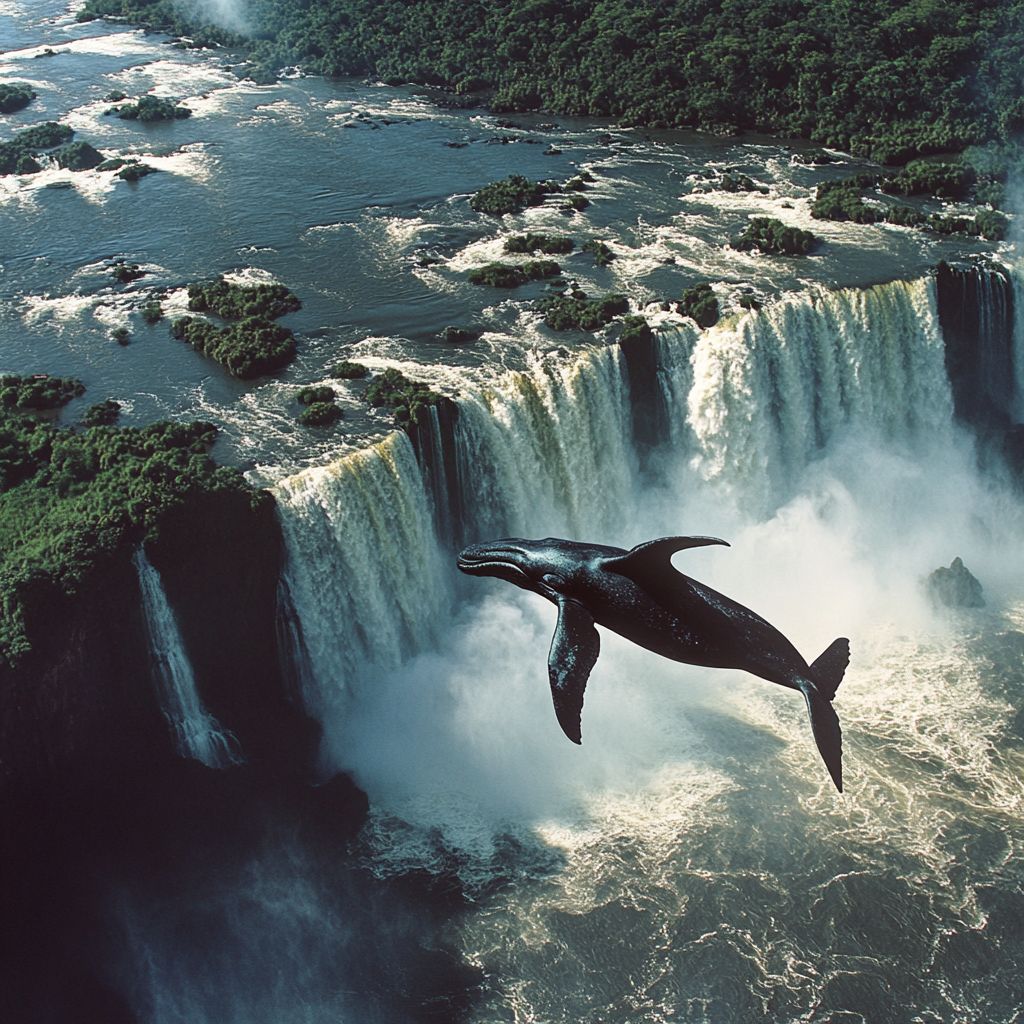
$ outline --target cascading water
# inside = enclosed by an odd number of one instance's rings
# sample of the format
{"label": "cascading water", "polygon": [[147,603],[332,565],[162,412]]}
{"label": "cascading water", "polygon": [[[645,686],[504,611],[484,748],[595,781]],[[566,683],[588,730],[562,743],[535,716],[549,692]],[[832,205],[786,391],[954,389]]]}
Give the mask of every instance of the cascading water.
{"label": "cascading water", "polygon": [[[485,387],[465,388],[450,428],[416,442],[431,466],[423,473],[404,434],[276,487],[289,550],[288,581],[316,683],[307,700],[322,715],[332,759],[354,771],[376,810],[362,841],[374,874],[456,873],[474,901],[457,935],[465,957],[494,979],[470,1020],[798,1020],[841,1012],[863,1019],[910,1018],[967,1019],[980,1003],[957,950],[966,945],[991,961],[1005,917],[987,892],[1008,893],[1016,883],[992,834],[1012,832],[1024,798],[1006,687],[1017,686],[1015,620],[986,620],[984,640],[964,642],[928,605],[919,578],[960,553],[995,600],[1015,595],[1024,525],[1016,498],[979,477],[970,436],[956,424],[933,280],[791,297],[702,333],[665,323],[654,338],[643,388],[663,403],[661,448],[641,473],[626,356],[618,347],[589,349],[570,362],[542,359]],[[587,692],[582,749],[563,742],[551,711],[544,663],[554,615],[546,603],[495,581],[472,581],[471,599],[454,602],[449,544],[507,534],[560,534],[626,544],[667,532],[718,532],[734,543],[730,551],[687,552],[684,568],[768,615],[810,659],[841,631],[853,637],[854,659],[837,701],[846,737],[848,794],[836,799],[819,765],[802,706],[764,682],[665,663],[607,633]],[[990,843],[994,854],[965,876],[952,868],[963,843]],[[893,915],[878,923],[865,908],[880,903]],[[349,702],[324,699],[356,683]],[[463,510],[458,524],[444,524],[445,508]]]}
{"label": "cascading water", "polygon": [[224,729],[204,707],[198,692],[195,676],[184,648],[179,628],[159,575],[141,548],[132,556],[138,576],[144,612],[148,626],[163,712],[173,730],[179,755],[199,761],[210,768],[223,768],[244,762],[236,737],[229,731]]}
{"label": "cascading water", "polygon": [[943,263],[936,270],[939,318],[945,343],[945,362],[951,384],[956,415],[964,422],[980,428],[1008,426],[1016,406],[1015,380],[1020,371],[1015,357],[1014,290],[1011,274],[1001,267],[985,266],[956,267]]}
{"label": "cascading water", "polygon": [[896,442],[949,429],[952,407],[932,280],[895,282],[863,290],[843,290],[788,297],[767,309],[711,329],[703,335],[694,352],[694,386],[688,397],[688,420],[696,439],[695,463],[704,478],[729,484],[759,497],[764,508],[788,496],[798,475],[844,426],[869,428]]}
{"label": "cascading water", "polygon": [[438,609],[447,605],[446,577],[434,529],[432,507],[413,449],[405,434],[395,432],[381,443],[322,467],[306,470],[280,482],[275,489],[288,551],[286,582],[299,622],[317,692],[306,692],[307,703],[318,712],[345,701],[346,692],[367,668],[394,666],[413,651],[426,647],[436,636]]}
{"label": "cascading water", "polygon": [[498,384],[462,398],[456,432],[459,484],[468,513],[463,536],[476,540],[502,535],[529,535],[539,530],[596,536],[613,535],[619,530],[636,482],[637,462],[632,440],[628,387],[621,350],[613,346],[592,349],[571,362],[538,357],[527,372],[511,374]]}

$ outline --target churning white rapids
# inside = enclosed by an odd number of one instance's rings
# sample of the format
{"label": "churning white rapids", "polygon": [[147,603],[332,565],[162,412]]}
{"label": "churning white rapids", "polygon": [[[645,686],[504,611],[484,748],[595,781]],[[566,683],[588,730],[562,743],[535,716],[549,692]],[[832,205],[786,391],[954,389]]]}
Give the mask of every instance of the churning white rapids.
{"label": "churning white rapids", "polygon": [[[581,749],[565,741],[553,717],[545,672],[555,608],[498,581],[458,581],[430,526],[430,496],[405,436],[285,480],[276,487],[290,553],[288,582],[308,654],[305,695],[326,725],[324,760],[354,770],[375,808],[363,855],[375,873],[398,876],[413,869],[457,874],[473,902],[457,928],[462,955],[485,972],[484,996],[469,1018],[481,1021],[900,1021],[1011,1020],[1021,987],[1010,966],[1019,943],[1021,809],[1024,508],[996,476],[978,472],[974,442],[954,423],[932,281],[802,296],[702,333],[666,326],[658,337],[673,438],[642,475],[631,444],[628,398],[618,349],[597,348],[570,363],[544,362],[462,400],[456,433],[459,488],[468,538],[558,535],[622,545],[672,533],[720,534],[733,547],[677,554],[678,567],[767,615],[810,660],[840,634],[852,638],[853,660],[835,703],[844,727],[847,793],[837,797],[816,754],[800,698],[749,676],[669,664],[602,630],[602,653],[587,690]],[[989,606],[978,613],[937,612],[926,600],[921,577],[959,554],[983,581]]]}

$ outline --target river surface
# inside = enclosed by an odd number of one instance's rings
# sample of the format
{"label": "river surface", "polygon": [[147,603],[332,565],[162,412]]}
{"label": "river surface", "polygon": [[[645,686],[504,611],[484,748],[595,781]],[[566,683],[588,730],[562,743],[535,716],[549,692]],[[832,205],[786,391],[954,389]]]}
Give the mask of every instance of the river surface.
{"label": "river surface", "polygon": [[[125,405],[124,423],[200,415],[224,428],[219,453],[274,487],[288,548],[288,606],[304,700],[324,725],[323,770],[350,769],[371,797],[372,818],[351,850],[310,850],[289,833],[183,884],[111,884],[108,975],[142,1021],[259,1024],[398,1021],[547,1022],[1019,1022],[1023,949],[1024,508],[997,471],[979,471],[974,438],[954,421],[931,268],[941,258],[993,252],[993,246],[902,229],[812,222],[808,209],[815,182],[868,169],[847,156],[817,169],[790,160],[804,143],[623,129],[607,123],[515,117],[516,128],[478,111],[442,110],[412,89],[298,77],[265,87],[236,80],[223,53],[191,53],[120,25],[75,23],[63,2],[0,0],[0,75],[33,85],[40,97],[2,129],[59,119],[106,154],[136,154],[160,170],[133,186],[98,171],[0,178],[0,370],[78,375],[89,391],[64,417],[108,396]],[[588,691],[581,749],[565,742],[554,722],[544,674],[553,610],[500,582],[456,579],[450,542],[508,534],[568,536],[626,546],[666,533],[721,534],[733,548],[681,554],[678,566],[769,616],[810,660],[840,634],[852,637],[853,661],[835,704],[844,726],[847,792],[837,797],[817,756],[799,697],[748,677],[667,664],[608,634]],[[528,229],[565,232],[578,241],[564,271],[588,291],[622,290],[659,324],[660,386],[670,425],[661,446],[642,461],[632,442],[628,388],[620,350],[544,329],[531,305],[543,285],[508,293],[468,285],[466,270],[500,256],[505,235]],[[186,283],[220,273],[284,282],[300,296],[298,361],[273,380],[239,383],[138,313],[156,289],[181,311]],[[385,418],[364,409],[358,384],[337,384],[347,419],[328,433],[298,427],[295,392],[343,357],[402,369],[457,399],[458,514],[439,539],[438,489]],[[471,192],[510,173],[564,180],[582,168],[595,174],[588,211],[568,216],[553,204],[499,221],[469,210]],[[756,212],[812,229],[826,241],[819,254],[799,261],[738,254],[726,242]],[[920,578],[959,554],[985,584],[986,609],[939,612],[925,599]],[[194,110],[189,120],[145,126],[102,116],[112,90],[173,96]],[[703,334],[657,304],[706,279],[730,316]],[[726,168],[751,175],[766,194],[700,192]],[[109,280],[112,259],[142,263],[148,276],[124,288]],[[436,337],[449,323],[483,330],[479,342],[451,348]],[[605,240],[617,257],[606,269],[578,250],[585,239]],[[763,314],[740,314],[741,294],[767,302]],[[109,339],[122,324],[133,332],[127,348]],[[150,572],[153,607],[166,605]]]}

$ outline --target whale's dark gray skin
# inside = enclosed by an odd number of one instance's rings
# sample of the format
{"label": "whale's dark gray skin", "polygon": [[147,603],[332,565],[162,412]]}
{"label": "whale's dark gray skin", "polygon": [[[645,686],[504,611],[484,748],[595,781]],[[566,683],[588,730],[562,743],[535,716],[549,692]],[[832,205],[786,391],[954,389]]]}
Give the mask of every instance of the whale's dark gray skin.
{"label": "whale's dark gray skin", "polygon": [[838,790],[842,793],[841,728],[831,703],[849,662],[849,640],[840,637],[810,666],[779,631],[756,613],[680,572],[671,564],[672,553],[689,548],[728,543],[713,537],[666,537],[638,545],[630,550],[551,538],[534,541],[513,538],[467,547],[458,557],[458,569],[470,575],[498,577],[547,598],[558,606],[559,615],[548,659],[549,677],[557,720],[570,741],[581,743],[581,717],[585,686],[601,649],[595,622],[665,658],[699,666],[739,669],[804,694],[816,745]]}

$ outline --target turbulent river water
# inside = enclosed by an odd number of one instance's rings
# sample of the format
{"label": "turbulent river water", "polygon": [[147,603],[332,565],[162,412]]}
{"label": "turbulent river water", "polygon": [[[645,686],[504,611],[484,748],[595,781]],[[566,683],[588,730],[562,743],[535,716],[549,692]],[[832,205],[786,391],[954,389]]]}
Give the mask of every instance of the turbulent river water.
{"label": "turbulent river water", "polygon": [[[77,26],[63,3],[0,1],[0,73],[40,94],[8,127],[59,118],[107,154],[141,154],[161,171],[132,186],[99,171],[0,178],[0,369],[79,375],[91,401],[116,397],[130,423],[201,414],[224,428],[220,451],[274,491],[288,548],[286,608],[305,703],[324,724],[323,771],[350,770],[371,798],[371,819],[353,848],[326,859],[286,833],[193,892],[111,896],[113,928],[125,940],[109,971],[142,1020],[157,1022],[572,1021],[1017,1021],[1022,1006],[1024,606],[1024,508],[995,466],[980,470],[975,436],[956,421],[932,265],[993,248],[901,229],[812,222],[807,211],[815,182],[861,169],[850,157],[820,169],[790,162],[796,143],[623,130],[607,124],[519,119],[512,129],[479,112],[442,110],[408,89],[296,77],[268,87],[237,81],[218,54],[173,50],[161,38],[102,23]],[[554,609],[499,582],[455,578],[453,546],[507,534],[568,536],[622,546],[677,532],[723,535],[733,547],[678,555],[679,567],[769,616],[810,660],[840,634],[852,638],[853,660],[835,704],[844,726],[847,793],[837,797],[819,761],[800,699],[756,679],[668,664],[608,634],[588,689],[581,749],[564,741],[551,713],[545,665]],[[587,291],[621,290],[656,323],[658,443],[639,450],[623,350],[546,330],[530,306],[542,286],[510,296],[466,284],[466,270],[500,255],[504,236],[530,227],[606,241],[617,257],[606,269],[578,251],[563,266]],[[276,380],[243,386],[138,314],[155,288],[182,308],[184,283],[220,272],[284,281],[300,295],[298,361]],[[458,403],[455,424],[434,423],[435,457],[419,452],[344,385],[345,423],[325,434],[296,426],[294,393],[342,357],[425,378]],[[570,216],[546,206],[500,223],[469,210],[469,193],[509,173],[564,179],[582,167],[596,175],[588,211]],[[819,256],[782,261],[730,251],[725,242],[755,212],[811,228],[826,240]],[[953,613],[930,606],[920,580],[959,554],[985,585],[986,609]],[[152,630],[167,652],[167,685],[204,715],[174,650],[174,618],[152,566],[137,562]],[[102,116],[113,88],[183,98],[194,117],[146,127]],[[707,278],[729,316],[707,332],[659,308],[657,300]],[[751,175],[766,193],[701,192],[726,168]],[[108,262],[123,256],[150,272],[128,288],[111,283]],[[446,324],[477,326],[481,340],[456,349],[436,338]],[[214,723],[203,720],[210,760],[236,760]],[[378,917],[368,926],[358,877],[375,878]],[[452,975],[434,978],[420,960],[440,949]],[[368,964],[392,955],[386,980],[367,982]],[[743,293],[767,302],[760,314],[739,310]],[[134,333],[126,349],[108,338],[118,324]],[[1024,372],[1016,332],[1009,376]]]}

